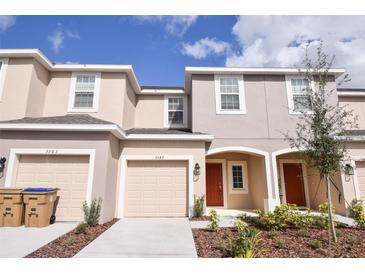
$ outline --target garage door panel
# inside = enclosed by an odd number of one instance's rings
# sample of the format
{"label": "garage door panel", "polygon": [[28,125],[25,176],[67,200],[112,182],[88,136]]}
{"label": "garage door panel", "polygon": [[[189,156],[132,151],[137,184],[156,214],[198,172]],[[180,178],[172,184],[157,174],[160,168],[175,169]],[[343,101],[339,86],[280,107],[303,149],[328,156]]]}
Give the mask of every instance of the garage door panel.
{"label": "garage door panel", "polygon": [[360,195],[360,200],[361,198],[364,202],[364,206],[365,204],[365,162],[363,161],[359,162],[356,162],[356,171],[358,179],[358,184]]}
{"label": "garage door panel", "polygon": [[153,217],[162,216],[166,217],[183,216],[187,216],[187,162],[181,161],[129,161],[127,165],[125,193],[125,216],[136,217]]}
{"label": "garage door panel", "polygon": [[16,183],[18,187],[55,187],[59,188],[58,196],[60,197],[57,209],[56,216],[58,221],[80,221],[83,219],[82,204],[86,197],[86,193],[88,177],[89,161],[89,156],[77,156],[55,155],[50,156],[40,155],[22,155],[19,159],[18,169]]}

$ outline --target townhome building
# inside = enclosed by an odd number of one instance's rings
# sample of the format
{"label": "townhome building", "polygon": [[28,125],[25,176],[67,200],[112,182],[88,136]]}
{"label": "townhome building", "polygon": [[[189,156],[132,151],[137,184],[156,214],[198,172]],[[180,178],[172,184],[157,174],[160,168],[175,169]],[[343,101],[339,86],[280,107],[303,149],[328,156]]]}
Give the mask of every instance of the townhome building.
{"label": "townhome building", "polygon": [[[117,217],[176,217],[191,216],[194,203],[194,196],[205,196],[206,207],[239,210],[261,209],[269,212],[282,203],[293,203],[299,207],[316,209],[326,198],[325,187],[316,170],[306,166],[301,153],[290,148],[283,133],[293,133],[308,96],[307,89],[316,86],[299,75],[297,68],[238,68],[216,67],[186,67],[184,87],[152,86],[141,86],[131,65],[54,64],[38,49],[0,49],[0,156],[6,159],[4,170],[0,172],[0,187],[56,187],[60,189],[56,216],[58,221],[81,221],[83,214],[81,208],[82,203],[99,197],[103,199],[101,221],[105,222]],[[345,73],[344,69],[333,68],[329,71],[331,78],[327,88],[335,91],[330,99],[330,103],[344,105],[359,115],[359,129],[348,133],[352,140],[348,143],[349,159],[341,173],[337,174],[332,192],[338,214],[349,215],[349,202],[355,198],[365,198],[365,90],[337,89],[335,79]]]}

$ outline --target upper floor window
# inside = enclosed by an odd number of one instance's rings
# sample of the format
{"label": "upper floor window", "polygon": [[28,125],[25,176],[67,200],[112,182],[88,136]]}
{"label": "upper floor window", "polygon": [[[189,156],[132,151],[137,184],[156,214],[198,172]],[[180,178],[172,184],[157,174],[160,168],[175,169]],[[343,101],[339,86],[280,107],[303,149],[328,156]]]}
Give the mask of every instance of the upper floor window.
{"label": "upper floor window", "polygon": [[243,76],[218,75],[215,75],[215,82],[216,104],[216,114],[245,114],[246,111],[245,106],[244,89],[243,80]]}
{"label": "upper floor window", "polygon": [[293,114],[299,114],[304,112],[311,111],[312,107],[311,98],[311,93],[313,85],[309,80],[303,77],[290,77],[286,76],[288,98],[289,112]]}
{"label": "upper floor window", "polygon": [[5,79],[5,74],[7,69],[8,59],[6,58],[0,58],[0,102],[2,97],[4,87]]}
{"label": "upper floor window", "polygon": [[165,96],[165,127],[186,127],[186,112],[186,97],[182,96]]}
{"label": "upper floor window", "polygon": [[232,194],[237,193],[248,193],[248,189],[247,170],[247,165],[246,161],[228,161],[228,167],[229,173],[228,175],[230,186],[229,192]]}
{"label": "upper floor window", "polygon": [[71,92],[69,110],[71,112],[97,112],[100,83],[100,73],[73,73],[71,81]]}

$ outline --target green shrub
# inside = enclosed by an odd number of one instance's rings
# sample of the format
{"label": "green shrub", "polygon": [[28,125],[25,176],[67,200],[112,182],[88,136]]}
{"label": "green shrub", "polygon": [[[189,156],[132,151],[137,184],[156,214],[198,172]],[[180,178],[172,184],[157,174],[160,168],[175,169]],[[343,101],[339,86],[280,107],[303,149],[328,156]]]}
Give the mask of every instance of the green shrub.
{"label": "green shrub", "polygon": [[286,242],[282,239],[278,239],[275,244],[276,248],[283,249],[285,248],[286,244]]}
{"label": "green shrub", "polygon": [[96,226],[99,222],[101,209],[102,199],[100,198],[98,199],[94,198],[91,203],[90,206],[85,202],[83,203],[84,221],[86,223],[90,226]]}
{"label": "green shrub", "polygon": [[261,239],[260,233],[253,229],[251,229],[247,226],[242,226],[241,224],[237,223],[236,224],[236,228],[239,232],[238,236],[231,238],[230,241],[232,252],[234,257],[237,258],[255,258],[258,250],[258,244],[260,243]]}
{"label": "green shrub", "polygon": [[319,240],[315,239],[313,241],[312,239],[309,243],[309,245],[311,248],[316,250],[321,248],[322,246],[321,242]]}
{"label": "green shrub", "polygon": [[216,232],[217,231],[219,230],[219,216],[216,210],[215,209],[211,209],[213,210],[210,210],[209,214],[210,220],[210,222],[208,226],[209,229]]}
{"label": "green shrub", "polygon": [[238,231],[237,232],[241,233],[246,232],[244,231],[248,228],[247,224],[240,219],[236,218],[233,223],[234,228]]}
{"label": "green shrub", "polygon": [[205,213],[205,196],[203,195],[199,197],[199,196],[194,195],[194,202],[193,213],[194,217],[200,217],[204,215]]}
{"label": "green shrub", "polygon": [[293,211],[289,217],[289,219],[288,221],[297,228],[303,230],[305,230],[312,226],[314,222],[313,217],[311,214],[311,210],[309,209],[307,209],[305,213],[303,213],[296,209],[297,210],[293,210]]}
{"label": "green shrub", "polygon": [[83,222],[81,223],[76,227],[75,232],[77,234],[86,234],[89,226],[87,223]]}
{"label": "green shrub", "polygon": [[[328,228],[329,224],[328,215],[328,211],[329,207],[328,202],[321,203],[318,207],[320,214],[321,219],[322,217],[322,221],[323,223],[321,225],[322,228]],[[335,209],[333,205],[332,207],[332,212],[333,216],[335,213]]]}
{"label": "green shrub", "polygon": [[355,221],[358,227],[362,229],[365,229],[365,213],[363,205],[363,202],[360,200],[354,199],[351,203],[351,214]]}

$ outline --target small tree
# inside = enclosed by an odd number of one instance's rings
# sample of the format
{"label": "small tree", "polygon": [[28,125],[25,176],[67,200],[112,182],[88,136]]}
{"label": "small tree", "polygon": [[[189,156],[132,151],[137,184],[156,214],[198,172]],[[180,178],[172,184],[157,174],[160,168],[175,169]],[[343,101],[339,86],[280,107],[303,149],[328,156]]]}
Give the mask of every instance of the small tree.
{"label": "small tree", "polygon": [[[306,104],[303,109],[310,108],[311,112],[303,110],[296,125],[295,133],[291,136],[287,133],[285,136],[291,147],[302,151],[307,165],[316,168],[319,172],[321,180],[325,179],[328,206],[329,232],[334,242],[337,242],[337,240],[332,212],[331,183],[334,174],[340,171],[342,164],[345,160],[346,156],[346,151],[345,144],[347,140],[346,131],[357,127],[356,118],[351,111],[346,109],[346,106],[341,106],[337,103],[331,103],[331,96],[337,90],[329,88],[328,83],[333,80],[332,76],[329,72],[334,60],[335,56],[330,57],[323,52],[323,45],[322,40],[317,48],[317,59],[312,61],[308,54],[308,47],[303,62],[305,69],[303,72],[300,68],[299,71],[309,83],[315,83],[314,89],[309,85],[309,100],[304,100],[303,104]],[[339,84],[350,80],[346,74],[342,79]]]}

